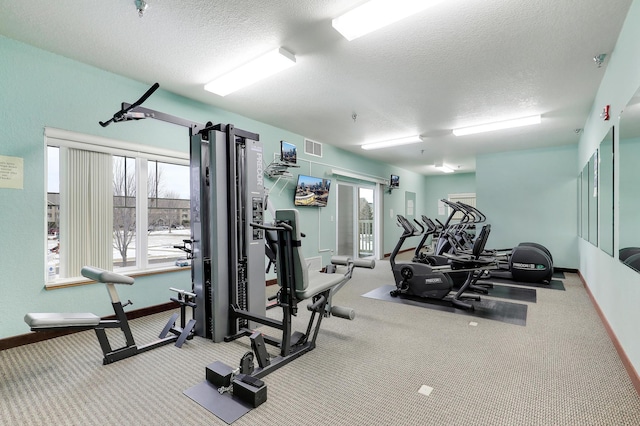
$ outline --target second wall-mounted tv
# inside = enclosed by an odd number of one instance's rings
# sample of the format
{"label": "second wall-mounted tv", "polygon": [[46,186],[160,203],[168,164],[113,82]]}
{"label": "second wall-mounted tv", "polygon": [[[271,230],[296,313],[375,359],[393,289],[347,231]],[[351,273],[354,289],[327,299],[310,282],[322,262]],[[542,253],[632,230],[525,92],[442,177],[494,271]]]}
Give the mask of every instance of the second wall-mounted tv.
{"label": "second wall-mounted tv", "polygon": [[280,161],[290,164],[296,164],[297,160],[297,150],[295,145],[283,140],[280,142],[281,146],[281,150]]}
{"label": "second wall-mounted tv", "polygon": [[303,175],[298,175],[298,179],[295,192],[294,203],[295,206],[309,206],[326,207],[330,191],[331,180]]}
{"label": "second wall-mounted tv", "polygon": [[392,188],[399,188],[399,177],[398,175],[394,175],[392,174],[390,178],[390,182],[389,186]]}

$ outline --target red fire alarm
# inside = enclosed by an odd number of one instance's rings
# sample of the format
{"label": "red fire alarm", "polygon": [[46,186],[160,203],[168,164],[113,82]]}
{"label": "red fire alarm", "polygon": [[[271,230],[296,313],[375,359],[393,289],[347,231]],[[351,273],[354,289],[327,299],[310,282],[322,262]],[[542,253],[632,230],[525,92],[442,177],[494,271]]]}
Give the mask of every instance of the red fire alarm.
{"label": "red fire alarm", "polygon": [[610,109],[610,105],[606,105],[603,109],[603,110],[600,116],[602,117],[604,121],[608,121],[610,119],[610,115],[609,111]]}

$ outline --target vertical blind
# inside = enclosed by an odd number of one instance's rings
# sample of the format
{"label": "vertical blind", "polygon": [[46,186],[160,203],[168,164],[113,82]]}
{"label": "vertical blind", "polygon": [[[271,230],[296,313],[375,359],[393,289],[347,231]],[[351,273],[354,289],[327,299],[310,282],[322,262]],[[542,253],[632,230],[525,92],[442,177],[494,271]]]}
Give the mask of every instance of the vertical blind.
{"label": "vertical blind", "polygon": [[61,246],[60,273],[63,277],[79,276],[81,268],[86,265],[90,265],[109,270],[113,269],[113,174],[112,155],[72,148],[60,147],[60,201],[62,213],[60,227],[60,242]]}

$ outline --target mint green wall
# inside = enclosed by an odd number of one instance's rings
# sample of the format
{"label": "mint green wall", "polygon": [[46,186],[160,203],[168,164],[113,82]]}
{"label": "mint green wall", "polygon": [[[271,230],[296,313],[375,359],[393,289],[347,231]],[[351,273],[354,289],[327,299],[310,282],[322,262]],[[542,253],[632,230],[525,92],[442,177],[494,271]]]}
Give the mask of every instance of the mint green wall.
{"label": "mint green wall", "polygon": [[[28,329],[22,320],[26,312],[91,312],[102,316],[112,313],[106,289],[100,285],[89,285],[48,291],[44,289],[45,265],[45,170],[44,126],[188,152],[188,129],[153,120],[121,123],[102,129],[97,121],[109,119],[123,101],[132,102],[148,89],[149,84],[138,82],[40,50],[25,44],[0,36],[0,130],[0,155],[24,158],[24,190],[0,189],[1,204],[0,209],[0,293],[4,296],[0,302],[0,338],[26,333]],[[279,140],[284,139],[297,145],[302,152],[304,137],[178,96],[161,89],[145,102],[146,107],[202,123],[207,121],[227,123],[259,134],[265,146],[265,158],[272,158],[272,154],[279,150]],[[134,309],[166,302],[170,296],[169,287],[190,288],[189,271],[182,271],[137,278],[134,286],[119,289],[122,299],[132,299]],[[318,256],[318,248],[335,249],[335,223],[331,223],[331,216],[335,216],[335,191],[327,208],[302,210],[301,215],[307,235],[303,247],[305,257]],[[371,161],[324,144],[324,157],[312,160],[374,176],[387,177],[392,173],[400,174],[408,185],[419,187],[423,177],[382,163]],[[319,176],[327,176],[330,166],[302,162],[300,171]],[[292,207],[293,187],[291,183],[281,196],[275,195],[272,199],[277,207]],[[383,201],[387,208],[401,209],[404,203],[386,195]],[[323,262],[328,262],[329,253],[323,253]]]}
{"label": "mint green wall", "polygon": [[[586,241],[578,239],[580,272],[626,354],[636,371],[640,373],[640,341],[637,330],[640,323],[640,275],[620,263],[616,257],[612,257]],[[580,140],[578,158],[574,172],[577,175],[609,130],[611,125],[619,127],[619,114],[640,86],[640,0],[634,0],[631,6],[614,50],[604,71],[604,75]],[[614,234],[615,238],[614,253],[618,251],[624,230],[619,229],[619,194],[620,164],[628,158],[621,160],[618,139],[616,134],[614,192],[617,198],[614,204]],[[610,105],[611,120],[605,123],[599,115],[605,105]]]}
{"label": "mint green wall", "polygon": [[577,145],[563,147],[537,150],[515,151],[505,153],[479,156],[476,161],[477,206],[487,217],[487,222],[492,225],[491,232],[488,242],[488,247],[506,248],[515,246],[521,242],[530,241],[542,244],[548,248],[552,254],[555,266],[569,268],[578,268],[577,247],[577,178],[576,167]]}
{"label": "mint green wall", "polygon": [[442,199],[448,199],[449,194],[472,193],[476,193],[476,178],[475,173],[464,173],[456,174],[449,174],[432,176],[428,176],[424,187],[425,195],[425,203],[423,213],[435,221],[436,218],[443,222],[448,218],[448,209],[446,209],[444,214],[440,215],[438,209],[438,202]]}

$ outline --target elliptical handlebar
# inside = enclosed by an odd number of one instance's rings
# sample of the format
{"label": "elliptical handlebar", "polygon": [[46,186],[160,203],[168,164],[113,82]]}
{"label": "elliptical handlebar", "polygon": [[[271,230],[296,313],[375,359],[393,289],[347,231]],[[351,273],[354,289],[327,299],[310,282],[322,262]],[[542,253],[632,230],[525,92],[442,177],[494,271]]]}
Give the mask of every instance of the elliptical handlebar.
{"label": "elliptical handlebar", "polygon": [[458,203],[471,211],[475,216],[479,217],[480,218],[475,221],[477,223],[481,223],[486,221],[486,217],[483,213],[473,206],[466,204],[467,203],[458,202]]}
{"label": "elliptical handlebar", "polygon": [[401,215],[397,215],[397,220],[398,224],[404,229],[403,237],[404,235],[405,237],[419,235],[419,231],[410,223],[408,219]]}

